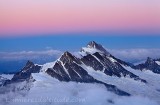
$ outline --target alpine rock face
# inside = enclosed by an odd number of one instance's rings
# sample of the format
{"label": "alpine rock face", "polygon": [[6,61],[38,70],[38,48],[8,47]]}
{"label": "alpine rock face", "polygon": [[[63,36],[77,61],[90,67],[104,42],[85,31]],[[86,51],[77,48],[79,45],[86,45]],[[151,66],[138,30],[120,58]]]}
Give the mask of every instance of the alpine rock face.
{"label": "alpine rock face", "polygon": [[[27,91],[25,95],[29,92],[33,90],[37,91],[41,87],[45,87],[46,90],[51,88],[58,84],[69,84],[73,83],[84,84],[96,84],[102,86],[104,86],[106,90],[119,97],[124,96],[129,96],[131,97],[137,95],[146,96],[150,99],[154,100],[160,104],[160,89],[159,85],[160,81],[156,81],[160,79],[159,75],[160,73],[160,60],[154,60],[149,57],[144,64],[134,65],[130,63],[126,62],[115,57],[111,54],[101,45],[93,41],[92,41],[87,44],[87,46],[82,48],[79,53],[80,57],[76,57],[71,53],[67,51],[62,54],[59,59],[53,62],[47,63],[43,65],[34,64],[33,62],[29,61],[26,64],[20,71],[15,74],[11,80],[6,79],[0,76],[1,88],[0,94],[3,94],[12,92]],[[108,103],[112,103],[114,105],[113,99],[109,99]],[[54,85],[54,80],[58,81]],[[148,91],[152,92],[152,94],[149,94]],[[42,89],[39,90],[42,91]]]}
{"label": "alpine rock face", "polygon": [[29,61],[28,61],[24,67],[23,69],[18,72],[14,74],[13,78],[10,80],[6,80],[3,84],[3,86],[10,84],[15,83],[26,81],[29,81],[32,77],[32,75],[30,74],[35,73],[39,73],[41,68],[41,66],[37,65],[36,66],[33,62]]}
{"label": "alpine rock face", "polygon": [[82,64],[81,60],[77,58],[70,53],[69,52],[65,52],[57,61],[53,67],[54,68],[48,68],[46,72],[46,73],[55,78],[61,81],[65,81],[67,82],[72,81],[86,83],[97,83],[105,85],[105,86],[108,90],[113,92],[119,95],[128,95],[126,96],[131,95],[125,92],[120,90],[113,85],[107,84],[102,82],[95,79],[91,76],[88,73],[81,65]]}
{"label": "alpine rock face", "polygon": [[[101,45],[97,44],[94,42],[90,42],[87,46],[88,52],[87,50],[86,53],[90,53],[85,56],[81,58],[82,62],[86,65],[92,67],[93,67],[93,69],[97,71],[98,70],[106,74],[106,75],[113,76],[122,77],[129,76],[134,79],[137,80],[139,80],[146,83],[146,81],[142,79],[130,72],[123,68],[122,65],[129,66],[129,63],[127,63],[119,59],[117,59],[106,51]],[[95,49],[95,51],[98,50],[100,51],[98,52],[90,52],[88,51],[93,51],[94,50],[88,50],[91,49]],[[85,50],[82,51],[85,52]]]}
{"label": "alpine rock face", "polygon": [[16,82],[19,81],[23,81],[30,78],[31,77],[31,73],[39,73],[41,68],[41,66],[37,65],[36,66],[33,62],[29,61],[28,61],[23,69],[19,72],[15,74],[11,80],[12,81]]}
{"label": "alpine rock face", "polygon": [[151,70],[152,72],[160,74],[160,63],[158,62],[160,62],[158,59],[157,61],[149,57],[148,57],[145,63],[137,65],[136,68],[137,69],[143,70],[146,69],[147,70]]}

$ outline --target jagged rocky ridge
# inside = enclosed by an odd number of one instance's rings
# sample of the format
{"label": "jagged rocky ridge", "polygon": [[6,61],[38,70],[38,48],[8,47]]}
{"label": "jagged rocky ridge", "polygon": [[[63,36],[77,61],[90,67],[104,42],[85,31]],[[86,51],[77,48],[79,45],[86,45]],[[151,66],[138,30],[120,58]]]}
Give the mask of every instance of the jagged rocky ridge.
{"label": "jagged rocky ridge", "polygon": [[160,74],[160,65],[157,64],[157,61],[159,62],[159,60],[157,60],[151,59],[153,58],[148,57],[145,63],[140,64],[135,66],[135,69],[146,70],[144,69],[149,70],[150,70],[155,73]]}
{"label": "jagged rocky ridge", "polygon": [[113,92],[119,95],[130,95],[130,94],[125,92],[121,90],[120,90],[113,85],[107,84],[103,82],[99,81],[95,79],[86,72],[88,71],[84,70],[80,65],[83,63],[80,61],[81,60],[77,58],[70,53],[69,52],[65,52],[55,64],[53,68],[48,68],[46,71],[46,73],[52,76],[52,77],[56,78],[61,81],[65,81],[67,82],[71,81],[87,83],[97,83],[105,85],[105,86],[108,90]]}
{"label": "jagged rocky ridge", "polygon": [[84,64],[86,65],[94,68],[94,70],[98,70],[103,72],[107,75],[112,76],[122,77],[126,77],[127,75],[136,80],[139,80],[146,83],[146,81],[142,79],[141,79],[137,76],[130,72],[124,69],[121,65],[122,64],[118,62],[110,56],[106,56],[105,54],[100,54],[96,52],[97,53],[91,54],[87,54],[89,55],[85,56],[81,59]]}
{"label": "jagged rocky ridge", "polygon": [[32,78],[31,74],[34,73],[39,73],[41,68],[41,66],[37,65],[36,66],[33,62],[29,61],[28,61],[22,70],[21,70],[15,74],[11,80],[6,80],[3,85],[5,85],[18,82],[28,81],[30,81],[28,80]]}
{"label": "jagged rocky ridge", "polygon": [[[128,63],[116,58],[112,55],[106,51],[104,51],[105,49],[103,48],[102,52],[100,49],[102,49],[102,46],[93,41],[91,42],[86,46],[89,48],[95,48],[99,50],[98,52],[93,52],[81,58],[81,61],[86,65],[94,68],[94,70],[98,70],[103,72],[107,75],[112,76],[123,77],[130,76],[130,78],[132,78],[136,80],[139,80],[146,83],[146,81],[142,79],[130,72],[126,70],[122,67],[122,65],[127,66],[131,66],[131,67],[133,66],[129,63]],[[84,49],[83,52],[85,52]],[[86,51],[87,53],[89,52],[87,51]],[[100,45],[100,48],[99,47]]]}
{"label": "jagged rocky ridge", "polygon": [[[119,95],[125,95],[129,96],[130,94],[119,89],[115,86],[110,84],[105,83],[95,79],[95,78],[88,74],[87,70],[82,66],[86,66],[91,67],[96,71],[99,71],[109,76],[114,76],[119,77],[119,78],[128,76],[133,79],[137,81],[140,81],[144,83],[147,83],[147,81],[132,73],[124,68],[124,66],[128,66],[135,69],[139,69],[141,70],[145,69],[149,69],[155,73],[159,73],[159,65],[155,62],[157,61],[148,58],[148,59],[145,64],[141,64],[136,66],[127,62],[121,60],[113,56],[100,45],[93,41],[89,43],[88,43],[87,47],[82,48],[80,53],[81,57],[79,58],[75,56],[68,52],[65,52],[55,63],[52,67],[46,69],[45,72],[52,77],[57,79],[60,81],[68,82],[70,81],[86,83],[96,83],[105,85],[105,86],[108,90],[113,92]],[[17,82],[29,81],[32,77],[31,73],[37,73],[41,72],[42,66],[38,65],[36,65],[30,61],[28,61],[24,68],[19,72],[15,74],[13,78],[10,80],[6,80],[4,84],[4,86],[8,84],[11,84]]]}

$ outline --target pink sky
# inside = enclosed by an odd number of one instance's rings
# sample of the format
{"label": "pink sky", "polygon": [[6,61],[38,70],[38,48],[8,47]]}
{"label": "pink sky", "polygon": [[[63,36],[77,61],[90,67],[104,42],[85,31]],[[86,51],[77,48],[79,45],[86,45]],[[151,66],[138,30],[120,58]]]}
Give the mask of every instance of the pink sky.
{"label": "pink sky", "polygon": [[33,34],[45,34],[50,33],[57,34],[55,33],[90,32],[129,32],[160,33],[160,0],[0,0],[0,36],[5,36]]}

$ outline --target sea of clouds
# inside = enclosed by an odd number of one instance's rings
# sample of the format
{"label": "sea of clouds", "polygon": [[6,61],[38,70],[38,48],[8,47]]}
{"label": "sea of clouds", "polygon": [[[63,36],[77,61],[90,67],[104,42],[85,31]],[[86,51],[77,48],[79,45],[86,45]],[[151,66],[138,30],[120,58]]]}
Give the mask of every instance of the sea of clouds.
{"label": "sea of clouds", "polygon": [[159,105],[156,102],[146,97],[136,96],[124,97],[126,96],[118,96],[111,92],[107,91],[107,90],[104,85],[98,84],[83,83],[69,82],[60,82],[57,80],[50,77],[41,76],[43,77],[36,76],[38,77],[34,76],[36,77],[36,81],[31,85],[31,89],[28,91],[24,91],[8,92],[4,94],[0,94],[0,101],[1,105],[48,105]]}

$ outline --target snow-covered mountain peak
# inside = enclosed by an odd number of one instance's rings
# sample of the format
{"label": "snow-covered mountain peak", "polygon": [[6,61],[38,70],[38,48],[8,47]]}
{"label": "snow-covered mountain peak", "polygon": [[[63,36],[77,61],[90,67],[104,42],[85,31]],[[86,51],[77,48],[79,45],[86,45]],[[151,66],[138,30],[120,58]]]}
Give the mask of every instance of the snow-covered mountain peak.
{"label": "snow-covered mountain peak", "polygon": [[73,58],[73,55],[69,52],[67,51],[63,53],[62,56],[62,57],[66,57]]}
{"label": "snow-covered mountain peak", "polygon": [[158,62],[156,60],[149,57],[148,57],[145,63],[144,63],[137,65],[136,64],[136,69],[145,70],[143,69],[147,70],[151,70],[152,72],[160,74],[160,66]]}
{"label": "snow-covered mountain peak", "polygon": [[74,61],[75,62],[80,63],[78,59],[79,58],[77,58],[73,55],[67,51],[66,52],[65,51],[63,55],[62,53],[62,56],[58,59],[61,61],[65,64],[66,63],[70,63]]}
{"label": "snow-covered mountain peak", "polygon": [[92,41],[88,43],[87,46],[87,47],[91,48],[95,48],[99,46],[99,44],[98,44],[94,41]]}
{"label": "snow-covered mountain peak", "polygon": [[29,60],[28,60],[25,67],[28,66],[26,67],[30,66],[34,66],[34,63]]}
{"label": "snow-covered mountain peak", "polygon": [[33,62],[29,61],[28,61],[24,67],[24,68],[20,70],[22,71],[17,72],[13,77],[11,80],[11,82],[25,81],[26,80],[30,78],[31,74],[32,73],[36,73],[40,72],[41,68],[41,66],[37,65],[36,66]]}
{"label": "snow-covered mountain peak", "polygon": [[145,63],[149,64],[154,63],[154,60],[152,58],[148,57]]}
{"label": "snow-covered mountain peak", "polygon": [[111,54],[107,51],[106,50],[103,46],[99,44],[94,41],[92,41],[88,43],[86,47],[82,47],[81,51],[82,55],[87,54],[92,54],[96,52],[103,53],[109,56]]}

